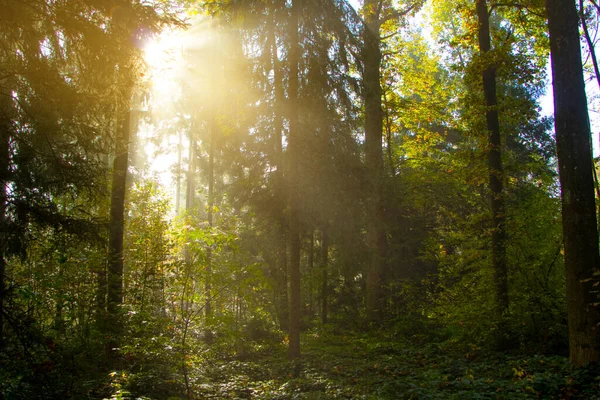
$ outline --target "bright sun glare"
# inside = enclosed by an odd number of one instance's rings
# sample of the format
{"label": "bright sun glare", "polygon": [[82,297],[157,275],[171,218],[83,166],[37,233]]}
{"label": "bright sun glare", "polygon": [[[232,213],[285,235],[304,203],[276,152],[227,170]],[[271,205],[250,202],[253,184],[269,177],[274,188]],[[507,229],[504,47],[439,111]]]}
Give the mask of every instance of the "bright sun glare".
{"label": "bright sun glare", "polygon": [[161,120],[169,118],[181,93],[181,72],[183,64],[183,36],[184,32],[180,30],[174,31],[165,31],[146,42],[143,49],[145,61],[147,65],[147,86],[150,92],[150,103],[151,123],[141,123],[139,128],[138,139],[145,152],[148,163],[148,172],[157,177],[162,186],[167,190],[172,186],[173,178],[171,170],[177,161],[176,152],[172,151],[174,138],[170,135],[166,135],[160,130]]}
{"label": "bright sun glare", "polygon": [[[228,29],[215,30],[211,20],[199,18],[191,21],[187,29],[168,30],[147,41],[143,48],[144,56],[147,66],[147,87],[150,93],[149,108],[151,123],[142,123],[137,135],[140,147],[145,150],[147,163],[145,167],[145,172],[155,176],[167,190],[173,186],[175,165],[181,157],[182,168],[185,168],[189,144],[188,136],[191,122],[191,114],[209,109],[214,111],[218,104],[226,108],[222,93],[232,90],[239,96],[247,90],[247,82],[238,76],[234,57],[238,49],[230,38]],[[231,73],[225,77],[225,68]]]}
{"label": "bright sun glare", "polygon": [[148,66],[150,82],[155,98],[164,98],[165,94],[169,99],[177,90],[177,79],[183,58],[183,50],[182,31],[166,31],[148,41],[144,47],[144,58]]}

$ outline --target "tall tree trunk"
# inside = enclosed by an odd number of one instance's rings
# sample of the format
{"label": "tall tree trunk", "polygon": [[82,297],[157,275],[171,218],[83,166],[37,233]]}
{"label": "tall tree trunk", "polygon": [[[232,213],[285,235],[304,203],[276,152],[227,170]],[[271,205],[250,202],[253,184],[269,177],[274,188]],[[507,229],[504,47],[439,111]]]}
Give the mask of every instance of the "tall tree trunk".
{"label": "tall tree trunk", "polygon": [[107,304],[109,316],[114,316],[118,314],[118,308],[122,304],[123,296],[123,248],[124,226],[124,217],[127,173],[128,165],[128,149],[130,133],[131,115],[128,111],[119,123],[116,144],[116,153],[113,164],[113,173],[111,195],[110,224],[109,253],[108,284],[108,304]]}
{"label": "tall tree trunk", "polygon": [[[488,134],[489,152],[488,157],[489,185],[491,193],[492,233],[492,265],[494,273],[497,318],[499,325],[497,343],[499,347],[506,347],[506,325],[503,321],[509,306],[507,261],[506,254],[506,229],[503,184],[503,169],[501,155],[501,140],[496,91],[496,67],[490,64],[482,73],[483,81],[483,89],[486,107],[486,122]],[[491,50],[491,45],[489,19],[489,13],[486,0],[476,0],[476,6],[479,26],[478,33],[480,52],[484,58]]]}
{"label": "tall tree trunk", "polygon": [[328,283],[328,264],[329,242],[329,237],[328,228],[324,227],[322,230],[321,260],[322,274],[322,285],[321,296],[322,304],[321,315],[322,323],[326,325],[328,318],[328,296],[329,292]]}
{"label": "tall tree trunk", "polygon": [[309,281],[308,306],[308,314],[311,319],[313,315],[314,305],[313,296],[314,292],[313,283],[313,279],[312,279],[314,267],[314,258],[315,240],[314,229],[311,228],[310,233],[310,239],[308,257],[307,264],[308,262],[308,273],[311,278]]}
{"label": "tall tree trunk", "polygon": [[180,216],[181,198],[181,184],[182,176],[181,178],[182,168],[182,156],[183,150],[182,146],[183,138],[183,132],[181,129],[178,135],[177,160],[177,165],[176,186],[175,207],[175,211],[176,215]]}
{"label": "tall tree trunk", "polygon": [[289,63],[289,134],[288,143],[289,165],[289,205],[290,209],[289,226],[290,256],[289,270],[290,288],[289,323],[289,350],[288,355],[290,359],[300,358],[300,316],[301,310],[300,287],[300,235],[299,204],[299,158],[300,154],[299,137],[298,99],[300,46],[299,41],[299,16],[301,8],[300,0],[292,0],[289,38],[290,42]]}
{"label": "tall tree trunk", "polygon": [[368,179],[370,186],[367,192],[367,240],[370,252],[369,262],[366,273],[366,308],[368,321],[377,321],[381,320],[381,280],[383,267],[386,255],[386,240],[384,220],[383,195],[383,158],[382,143],[383,115],[381,103],[382,97],[382,89],[380,83],[380,69],[382,57],[380,47],[380,25],[378,11],[379,0],[365,0],[363,10],[365,21],[363,52],[362,56],[364,64],[363,86],[365,107],[365,156]]}
{"label": "tall tree trunk", "polygon": [[282,80],[282,72],[277,53],[277,47],[275,30],[277,19],[276,15],[278,2],[274,0],[272,4],[269,33],[269,38],[274,84],[273,134],[274,166],[275,207],[277,208],[276,229],[277,258],[274,275],[276,279],[276,298],[280,327],[284,332],[288,330],[289,315],[288,306],[287,265],[287,245],[286,230],[287,224],[285,212],[286,196],[286,188],[283,169],[283,127],[281,106],[285,101]]}
{"label": "tall tree trunk", "polygon": [[6,193],[9,176],[10,162],[10,140],[12,128],[12,114],[13,116],[12,95],[6,78],[0,81],[0,236],[0,337],[0,352],[4,346],[4,309],[6,277],[6,268],[5,251],[7,246],[8,232],[6,213],[7,193]]}
{"label": "tall tree trunk", "polygon": [[[96,271],[96,279],[97,283],[95,301],[96,299],[96,324],[99,330],[103,332],[106,328],[107,310],[107,280],[109,257],[107,257],[105,261],[100,264]],[[102,158],[103,163],[106,167],[108,171],[111,167],[109,154],[103,154]],[[101,215],[108,213],[110,219],[110,208],[106,210],[102,210]],[[108,191],[110,187],[107,182],[105,190]],[[109,182],[108,175],[106,181]],[[111,207],[109,203],[107,207]]]}
{"label": "tall tree trunk", "polygon": [[[208,178],[208,205],[207,216],[209,227],[212,231],[213,225],[214,193],[214,161],[216,126],[216,121],[213,115],[209,124],[209,155]],[[205,306],[205,314],[208,319],[212,316],[211,295],[212,288],[211,286],[212,274],[212,248],[209,246],[207,250],[207,257],[205,289],[205,295],[206,299]]]}
{"label": "tall tree trunk", "polygon": [[131,121],[131,114],[128,110],[120,119],[117,127],[116,152],[113,163],[110,216],[109,247],[109,261],[107,271],[107,317],[111,321],[105,321],[105,328],[109,328],[113,336],[108,344],[108,353],[111,358],[116,356],[111,349],[118,347],[118,343],[121,325],[120,319],[121,307],[123,300],[123,250],[124,228],[124,218],[128,162]]}
{"label": "tall tree trunk", "polygon": [[[6,265],[4,254],[0,254],[0,351],[2,351],[4,347],[4,305],[5,287]],[[4,210],[0,210],[2,211],[4,215]],[[6,207],[2,207],[3,209]]]}
{"label": "tall tree trunk", "polygon": [[[194,206],[195,194],[195,184],[194,180],[195,176],[195,142],[194,131],[196,128],[196,124],[192,121],[191,127],[189,132],[188,163],[186,175],[186,186],[185,205],[185,209],[187,216],[186,218],[190,218],[190,214]],[[184,261],[188,270],[191,270],[192,257],[190,251],[188,243],[184,245],[183,251]]]}
{"label": "tall tree trunk", "polygon": [[574,0],[547,0],[548,28],[550,37],[557,151],[561,189],[564,250],[568,309],[570,356],[571,363],[578,365],[600,361],[600,309],[593,305],[598,302],[598,295],[593,285],[599,281],[598,276],[593,275],[599,271],[600,264],[596,221],[589,119],[581,57],[577,10]]}
{"label": "tall tree trunk", "polygon": [[186,175],[186,186],[185,207],[187,213],[191,212],[194,206],[195,188],[195,184],[194,180],[195,176],[195,143],[194,130],[196,129],[196,125],[193,121],[189,134],[188,162],[188,169]]}

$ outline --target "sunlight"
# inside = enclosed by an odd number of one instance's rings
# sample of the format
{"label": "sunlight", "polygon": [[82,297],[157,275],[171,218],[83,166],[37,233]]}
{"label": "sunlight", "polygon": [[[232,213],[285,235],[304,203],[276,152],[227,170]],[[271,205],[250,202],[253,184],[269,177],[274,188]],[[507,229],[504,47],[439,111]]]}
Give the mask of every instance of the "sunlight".
{"label": "sunlight", "polygon": [[[179,153],[187,154],[188,140],[181,145],[174,144],[172,139],[184,131],[187,137],[193,123],[198,123],[195,135],[202,135],[207,118],[213,118],[217,115],[235,112],[230,103],[233,92],[238,100],[248,93],[249,89],[246,78],[243,74],[245,70],[237,43],[230,30],[222,27],[217,28],[212,20],[199,17],[189,21],[187,29],[168,30],[147,41],[143,47],[144,57],[147,67],[146,81],[150,96],[149,109],[151,123],[140,127],[140,147],[144,149],[148,165],[147,172],[160,175],[160,181],[166,188],[170,187],[174,178],[172,172],[177,161]],[[220,130],[226,131],[227,126],[223,125]],[[155,143],[162,143],[158,148]],[[188,163],[184,156],[183,163]]]}
{"label": "sunlight", "polygon": [[[0,399],[191,399],[212,398],[315,399],[600,398],[600,296],[597,176],[600,160],[591,160],[587,124],[600,131],[600,75],[579,59],[578,21],[600,38],[600,8],[596,2],[529,2],[528,7],[502,6],[491,0],[351,0],[314,3],[298,1],[52,0],[0,1],[0,176]],[[554,130],[548,117],[558,114]],[[545,56],[551,51],[552,72]]]}
{"label": "sunlight", "polygon": [[[164,189],[170,192],[171,198],[176,198],[174,184],[177,170],[187,171],[188,165],[189,134],[201,135],[202,131],[197,128],[192,132],[192,126],[197,118],[201,130],[207,115],[221,112],[221,108],[225,108],[223,95],[227,87],[233,85],[246,86],[244,79],[232,79],[236,71],[230,71],[229,80],[225,80],[225,65],[235,66],[230,59],[226,61],[225,54],[235,53],[230,38],[223,32],[217,33],[209,20],[198,18],[191,21],[187,29],[168,30],[147,41],[142,48],[147,68],[146,85],[150,99],[148,109],[150,117],[148,123],[141,124],[138,133],[139,148],[144,149],[145,164],[144,173],[157,178]],[[237,88],[237,94],[244,92],[242,88]]]}
{"label": "sunlight", "polygon": [[153,98],[157,99],[174,100],[178,94],[178,88],[177,77],[183,62],[183,45],[182,36],[183,32],[179,30],[174,31],[168,30],[153,38],[147,41],[143,47],[144,56],[149,72],[148,80],[153,93]]}
{"label": "sunlight", "polygon": [[[144,59],[147,67],[146,84],[150,97],[148,110],[150,114],[150,121],[140,124],[137,139],[139,143],[139,147],[144,149],[146,164],[144,173],[157,179],[165,190],[171,192],[173,179],[172,170],[177,162],[177,152],[173,148],[170,131],[165,128],[174,114],[177,102],[181,99],[181,78],[183,66],[184,40],[185,31],[180,29],[165,31],[146,42],[143,47]],[[171,199],[176,193],[169,193]]]}
{"label": "sunlight", "polygon": [[192,95],[186,97],[186,102],[193,100],[198,100],[198,94],[207,91],[206,84],[213,85],[213,79],[207,79],[207,70],[214,61],[214,47],[222,45],[210,25],[203,18],[195,18],[186,29],[166,30],[159,35],[147,41],[143,47],[144,55],[149,74],[147,78],[151,88],[154,106],[160,104],[161,111],[165,111],[163,107],[171,107],[173,103],[181,98],[182,86],[189,92],[192,88]]}

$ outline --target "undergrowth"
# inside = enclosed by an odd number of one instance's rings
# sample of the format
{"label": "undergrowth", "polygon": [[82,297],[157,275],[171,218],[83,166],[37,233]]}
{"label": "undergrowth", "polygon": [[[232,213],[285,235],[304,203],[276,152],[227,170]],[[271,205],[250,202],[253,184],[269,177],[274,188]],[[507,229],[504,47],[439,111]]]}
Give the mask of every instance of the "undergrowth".
{"label": "undergrowth", "polygon": [[[600,399],[600,368],[596,365],[579,368],[573,368],[565,357],[548,355],[521,355],[494,352],[469,345],[458,345],[452,342],[426,343],[420,337],[406,338],[383,334],[342,333],[327,329],[315,329],[302,336],[303,357],[293,362],[286,361],[286,344],[282,342],[258,349],[252,354],[230,355],[202,360],[196,366],[192,387],[195,398],[204,399],[433,399],[582,399],[589,400]],[[172,399],[185,398],[184,394],[155,396],[147,391],[140,397],[132,390],[129,395],[120,398],[158,398]]]}

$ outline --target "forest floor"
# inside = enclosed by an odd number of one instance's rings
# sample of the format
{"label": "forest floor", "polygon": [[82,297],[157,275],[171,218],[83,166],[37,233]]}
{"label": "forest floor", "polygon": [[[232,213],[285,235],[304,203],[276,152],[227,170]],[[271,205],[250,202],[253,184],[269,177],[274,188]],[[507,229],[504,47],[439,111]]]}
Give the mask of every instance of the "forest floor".
{"label": "forest floor", "polygon": [[600,399],[600,368],[593,366],[577,369],[571,367],[565,357],[486,352],[473,346],[467,346],[460,351],[458,345],[424,343],[424,338],[387,337],[353,333],[345,335],[337,333],[313,331],[302,336],[302,358],[294,362],[286,362],[284,343],[244,357],[238,357],[227,360],[213,360],[203,363],[194,388],[196,398],[209,399],[443,399]]}

